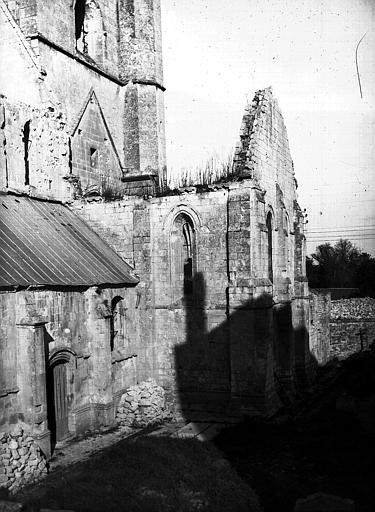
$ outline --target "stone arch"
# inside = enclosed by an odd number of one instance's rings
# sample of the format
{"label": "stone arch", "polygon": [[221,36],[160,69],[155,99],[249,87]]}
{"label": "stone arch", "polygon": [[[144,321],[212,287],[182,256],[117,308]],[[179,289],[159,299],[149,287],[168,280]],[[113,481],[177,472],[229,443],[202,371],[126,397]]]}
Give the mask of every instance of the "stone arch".
{"label": "stone arch", "polygon": [[69,347],[60,347],[53,350],[51,352],[48,359],[48,363],[47,367],[49,368],[52,365],[59,361],[70,362],[74,359],[75,359],[77,355],[75,351]]}
{"label": "stone arch", "polygon": [[172,226],[175,219],[180,213],[184,213],[191,218],[194,224],[196,230],[202,229],[203,224],[201,218],[199,214],[195,209],[188,205],[182,203],[178,205],[171,209],[171,210],[166,217],[163,224],[163,230],[170,233]]}

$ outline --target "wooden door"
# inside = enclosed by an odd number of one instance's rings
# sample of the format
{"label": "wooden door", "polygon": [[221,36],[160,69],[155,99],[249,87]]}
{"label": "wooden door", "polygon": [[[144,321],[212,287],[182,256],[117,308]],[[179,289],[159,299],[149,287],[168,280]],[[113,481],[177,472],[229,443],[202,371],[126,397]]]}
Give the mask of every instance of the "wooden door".
{"label": "wooden door", "polygon": [[67,391],[67,362],[61,362],[54,365],[50,370],[49,381],[48,385],[50,398],[49,415],[49,427],[51,431],[52,438],[56,441],[60,441],[67,437],[68,433],[68,414]]}

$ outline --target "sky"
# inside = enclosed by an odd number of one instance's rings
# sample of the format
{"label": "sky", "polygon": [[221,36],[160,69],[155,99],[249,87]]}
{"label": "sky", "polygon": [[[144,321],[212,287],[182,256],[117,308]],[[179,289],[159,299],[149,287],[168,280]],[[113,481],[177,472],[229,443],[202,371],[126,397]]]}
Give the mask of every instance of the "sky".
{"label": "sky", "polygon": [[[351,239],[360,249],[375,254],[375,0],[210,0],[162,0],[163,45],[168,170],[175,175],[185,168],[194,168],[215,153],[224,159],[236,145],[245,104],[253,98],[255,91],[271,85],[284,116],[298,184],[298,197],[302,208],[306,208],[308,252],[314,251],[317,245],[326,241],[333,242],[341,237]],[[365,35],[358,49],[358,66],[362,90],[361,98],[356,67],[355,52],[358,42]]]}

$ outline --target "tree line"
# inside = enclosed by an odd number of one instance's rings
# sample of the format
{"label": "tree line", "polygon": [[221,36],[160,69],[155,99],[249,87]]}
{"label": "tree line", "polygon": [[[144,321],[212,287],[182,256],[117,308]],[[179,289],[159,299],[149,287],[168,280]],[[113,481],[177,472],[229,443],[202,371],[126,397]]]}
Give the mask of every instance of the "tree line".
{"label": "tree line", "polygon": [[317,246],[316,251],[309,257],[307,257],[306,264],[307,277],[311,288],[357,288],[359,297],[375,297],[375,258],[373,258],[367,253],[362,251],[349,240],[345,239],[341,239],[333,245],[326,243]]}

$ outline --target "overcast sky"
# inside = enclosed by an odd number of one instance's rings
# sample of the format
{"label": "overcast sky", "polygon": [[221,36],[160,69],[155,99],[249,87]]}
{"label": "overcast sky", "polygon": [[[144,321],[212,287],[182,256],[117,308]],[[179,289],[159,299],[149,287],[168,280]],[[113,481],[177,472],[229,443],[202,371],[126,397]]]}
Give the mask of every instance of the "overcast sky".
{"label": "overcast sky", "polygon": [[[299,202],[309,215],[308,234],[310,251],[319,243],[343,237],[351,239],[362,249],[375,252],[375,0],[223,0],[162,0],[164,66],[166,91],[166,115],[168,167],[174,173],[185,167],[194,167],[214,153],[227,154],[236,144],[245,104],[257,90],[271,85],[284,115],[298,183]],[[355,63],[355,47],[366,32],[357,52],[363,95],[361,100]]]}

